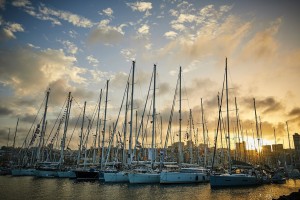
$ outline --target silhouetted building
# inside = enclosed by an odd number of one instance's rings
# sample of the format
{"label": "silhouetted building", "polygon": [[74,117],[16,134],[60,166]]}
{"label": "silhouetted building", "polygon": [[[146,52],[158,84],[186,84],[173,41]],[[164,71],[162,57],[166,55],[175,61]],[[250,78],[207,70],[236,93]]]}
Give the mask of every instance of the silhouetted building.
{"label": "silhouetted building", "polygon": [[275,152],[283,152],[283,144],[275,144],[277,145],[273,144],[272,147],[272,151]]}
{"label": "silhouetted building", "polygon": [[262,148],[262,153],[264,156],[268,156],[271,155],[271,145],[263,145]]}
{"label": "silhouetted building", "polygon": [[293,136],[294,146],[296,151],[300,151],[300,135],[297,133],[296,132]]}

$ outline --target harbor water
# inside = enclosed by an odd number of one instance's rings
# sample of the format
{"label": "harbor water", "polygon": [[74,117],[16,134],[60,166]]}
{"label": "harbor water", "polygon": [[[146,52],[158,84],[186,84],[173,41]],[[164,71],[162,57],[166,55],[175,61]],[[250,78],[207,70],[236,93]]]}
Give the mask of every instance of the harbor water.
{"label": "harbor water", "polygon": [[45,199],[99,199],[103,200],[110,199],[116,200],[121,199],[128,199],[132,200],[137,199],[165,199],[170,200],[174,199],[183,200],[196,200],[194,199],[217,200],[241,199],[254,200],[259,199],[264,200],[276,198],[298,191],[300,187],[300,180],[288,180],[286,184],[279,184],[281,185],[271,184],[248,188],[241,188],[211,189],[209,183],[204,184],[172,185],[148,184],[144,185],[122,184],[110,184],[98,182],[77,182],[73,180],[65,179],[46,179],[31,177],[22,177],[0,176],[0,199],[4,200],[15,199],[37,199],[41,200]]}

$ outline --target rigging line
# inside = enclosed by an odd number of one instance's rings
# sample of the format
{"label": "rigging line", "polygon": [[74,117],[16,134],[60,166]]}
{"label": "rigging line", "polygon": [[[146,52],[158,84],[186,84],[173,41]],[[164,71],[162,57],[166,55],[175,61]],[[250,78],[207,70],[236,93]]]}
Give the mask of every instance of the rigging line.
{"label": "rigging line", "polygon": [[[85,116],[85,117],[92,122],[89,123],[91,123],[90,126],[90,131],[93,129],[91,128],[93,124],[96,114],[97,106],[98,108],[98,103],[96,103],[94,110],[92,114],[92,118],[91,119],[87,116]],[[86,140],[84,143],[86,146],[88,141],[88,134],[89,129],[87,129],[86,132],[83,137],[83,141]],[[85,137],[86,135],[87,137],[87,138]]]}
{"label": "rigging line", "polygon": [[26,141],[28,137],[30,132],[31,132],[32,127],[33,127],[39,113],[42,107],[42,106],[44,103],[46,99],[46,96],[45,96],[43,101],[42,104],[41,104],[39,109],[37,113],[31,126],[27,134],[23,143],[19,152],[20,154],[20,152],[23,148],[23,146],[24,146]]}
{"label": "rigging line", "polygon": [[67,150],[72,139],[74,133],[79,121],[82,111],[81,111],[78,117],[75,125],[70,138],[67,145]]}
{"label": "rigging line", "polygon": [[173,115],[176,102],[176,95],[178,91],[176,90],[178,90],[179,80],[179,75],[178,77],[175,90],[173,100],[172,106],[170,114],[168,126],[167,131],[165,143],[164,148],[165,149],[167,148],[168,142],[169,137],[171,137],[171,144],[172,142],[172,127]]}
{"label": "rigging line", "polygon": [[[233,86],[232,83],[233,83],[231,74],[230,69],[228,69],[229,77],[232,87]],[[233,89],[233,94],[236,98],[236,89],[234,87],[230,88]]]}
{"label": "rigging line", "polygon": [[[113,131],[109,139],[109,144],[108,148],[109,147],[106,158],[105,162],[105,166],[106,166],[108,159],[108,157],[110,153],[110,149],[113,142],[114,135],[116,131],[119,119],[121,113],[125,98],[127,92],[128,95],[129,85],[129,83],[128,85],[131,75],[130,77],[132,70],[132,69],[131,67],[127,80],[126,85],[123,96],[120,109],[119,110],[119,111],[116,122],[113,128]],[[124,106],[127,108],[127,105]],[[125,141],[124,142],[125,144]]]}
{"label": "rigging line", "polygon": [[113,143],[114,134],[115,134],[119,119],[121,113],[125,98],[127,90],[129,89],[129,85],[127,84],[126,83],[126,88],[125,88],[121,104],[121,107],[120,107],[116,122],[114,125],[113,130],[113,131],[109,140],[109,147],[106,158],[105,163],[104,167],[105,166],[106,166],[110,152],[112,143]]}
{"label": "rigging line", "polygon": [[148,101],[149,95],[150,95],[150,91],[152,83],[154,72],[153,72],[151,77],[149,86],[147,95],[146,100],[143,111],[141,119],[141,121],[138,132],[136,139],[136,141],[134,149],[134,152],[135,154],[137,142],[140,134],[140,132],[143,122],[145,112]]}
{"label": "rigging line", "polygon": [[[139,77],[138,79],[139,75],[138,77],[138,70],[136,73],[137,80],[136,78],[136,84],[138,85],[139,89],[139,91],[142,98],[143,96],[141,85]],[[136,109],[137,109],[137,108],[136,107]]]}
{"label": "rigging line", "polygon": [[222,132],[221,125],[222,127],[221,122],[222,124],[221,119],[222,121],[221,116],[221,115],[223,99],[223,95],[225,82],[226,73],[225,71],[224,76],[222,88],[222,90],[220,102],[219,104],[219,96],[218,99],[218,111],[219,109],[218,116],[218,123],[215,137],[215,141],[213,155],[211,167],[212,170],[214,166],[215,157],[217,148],[217,141],[219,129],[220,127],[221,137],[221,141],[222,139],[222,134],[221,130]]}
{"label": "rigging line", "polygon": [[[158,83],[157,86],[158,84],[158,89],[159,91],[157,95],[160,97],[161,95],[162,97],[159,86],[161,85],[160,75],[157,71],[156,73],[156,78]],[[158,103],[155,104],[159,106],[156,106],[156,110],[160,113],[161,109],[161,98],[158,98]]]}
{"label": "rigging line", "polygon": [[56,119],[56,120],[53,126],[47,139],[45,143],[46,144],[47,144],[51,135],[58,120],[62,112],[62,111],[64,108],[68,98],[67,98],[64,103],[57,118]]}
{"label": "rigging line", "polygon": [[86,117],[89,121],[89,123],[86,133],[84,137],[85,141],[85,143],[84,143],[86,148],[87,148],[88,138],[88,136],[91,130],[92,130],[92,126],[95,118],[97,108],[97,104],[96,103],[94,110],[92,114],[92,118],[90,120],[89,117],[86,116]]}
{"label": "rigging line", "polygon": [[185,84],[184,78],[182,75],[182,80],[185,94],[187,99],[186,99],[188,103],[188,109],[191,109],[189,101],[189,99],[187,91]]}
{"label": "rigging line", "polygon": [[73,99],[80,110],[82,110],[82,108],[79,103],[78,103],[74,97],[73,95],[72,97]]}
{"label": "rigging line", "polygon": [[150,105],[149,112],[148,112],[146,125],[145,129],[145,133],[142,141],[142,144],[144,144],[144,141],[146,137],[146,143],[147,141],[147,134],[148,124],[149,120],[152,107],[152,100],[151,98]]}

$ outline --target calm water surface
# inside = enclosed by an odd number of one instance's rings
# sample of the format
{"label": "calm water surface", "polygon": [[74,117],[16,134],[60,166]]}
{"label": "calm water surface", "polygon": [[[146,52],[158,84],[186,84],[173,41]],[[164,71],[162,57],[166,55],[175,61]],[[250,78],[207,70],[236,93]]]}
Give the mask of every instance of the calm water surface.
{"label": "calm water surface", "polygon": [[263,199],[261,200],[276,198],[282,195],[287,195],[294,191],[298,191],[300,187],[300,180],[288,180],[286,184],[278,185],[265,185],[257,187],[247,188],[220,189],[214,190],[211,189],[209,184],[185,185],[161,185],[157,184],[151,185],[112,184],[108,184],[97,182],[77,182],[67,179],[42,179],[31,177],[22,177],[0,176],[0,200],[13,199],[38,199],[42,200],[51,199],[111,199],[115,200],[122,199],[127,199],[131,200],[138,199],[140,200],[145,199],[192,200],[196,199],[207,200],[247,199],[248,200]]}

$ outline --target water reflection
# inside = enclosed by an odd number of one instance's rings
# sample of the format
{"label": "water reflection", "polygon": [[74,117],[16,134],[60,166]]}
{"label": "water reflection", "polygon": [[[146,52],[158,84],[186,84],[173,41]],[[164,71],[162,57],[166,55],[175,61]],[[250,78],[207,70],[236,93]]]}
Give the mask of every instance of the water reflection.
{"label": "water reflection", "polygon": [[98,182],[78,182],[67,179],[42,179],[30,177],[18,177],[2,176],[0,179],[0,195],[1,199],[68,199],[111,199],[115,200],[122,199],[158,199],[179,200],[210,199],[214,200],[241,199],[253,200],[260,199],[268,199],[277,198],[281,195],[286,195],[298,190],[300,186],[300,180],[288,180],[286,184],[280,185],[265,185],[257,187],[247,188],[229,188],[225,189],[211,190],[209,183],[196,185],[192,184],[182,185],[161,185],[157,184],[147,185],[117,184],[109,184]]}

